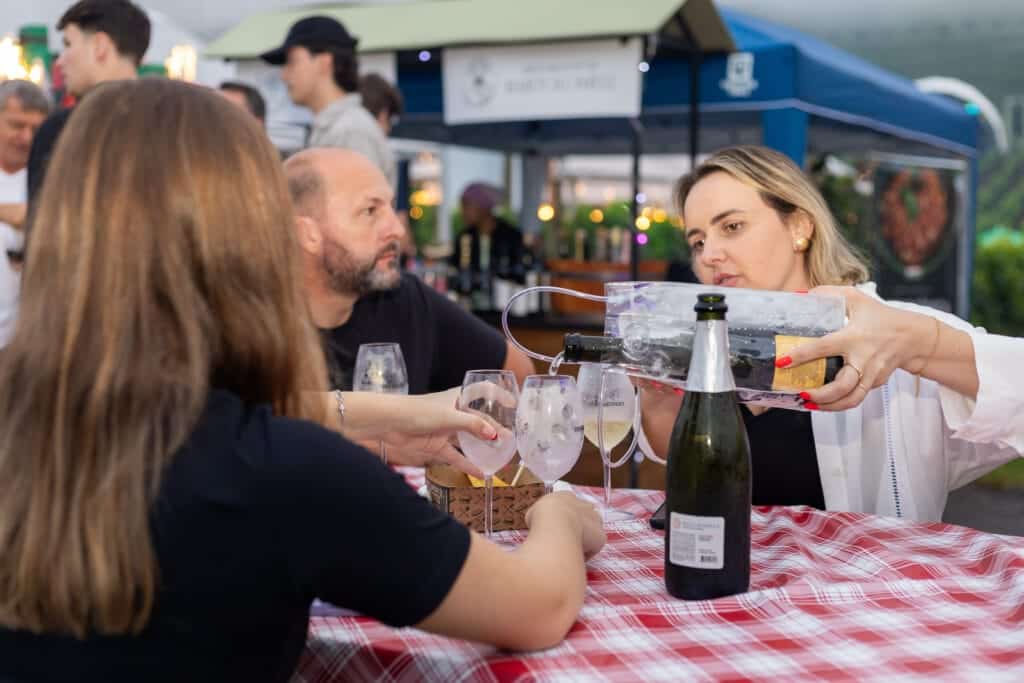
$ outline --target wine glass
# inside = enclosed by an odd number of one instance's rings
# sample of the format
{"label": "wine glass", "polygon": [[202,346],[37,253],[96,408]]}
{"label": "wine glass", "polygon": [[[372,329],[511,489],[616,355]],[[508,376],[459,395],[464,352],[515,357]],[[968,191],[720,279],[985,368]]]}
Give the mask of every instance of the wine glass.
{"label": "wine glass", "polygon": [[579,390],[573,377],[566,375],[530,375],[524,383],[515,422],[516,440],[521,458],[527,467],[545,483],[545,493],[551,493],[554,482],[569,472],[579,458],[584,437],[583,409]]}
{"label": "wine glass", "polygon": [[[409,394],[408,375],[400,345],[396,343],[372,343],[359,345],[353,379],[353,390],[357,391],[392,394]],[[387,459],[384,441],[380,440],[380,457],[386,465]]]}
{"label": "wine glass", "polygon": [[519,395],[516,377],[511,371],[499,370],[472,370],[465,374],[458,402],[458,409],[476,414],[491,422],[499,434],[495,440],[482,440],[469,433],[461,432],[457,435],[460,447],[465,457],[485,474],[484,530],[487,537],[491,537],[493,532],[493,475],[511,460],[516,450],[516,442],[514,432],[515,418]]}
{"label": "wine glass", "polygon": [[598,448],[603,463],[604,483],[604,521],[620,521],[634,517],[629,512],[614,509],[611,504],[611,470],[622,465],[628,460],[634,449],[636,439],[618,460],[613,461],[611,455],[614,448],[623,441],[633,428],[637,409],[637,402],[634,387],[625,373],[607,366],[587,363],[581,365],[577,378],[583,407],[585,437]]}

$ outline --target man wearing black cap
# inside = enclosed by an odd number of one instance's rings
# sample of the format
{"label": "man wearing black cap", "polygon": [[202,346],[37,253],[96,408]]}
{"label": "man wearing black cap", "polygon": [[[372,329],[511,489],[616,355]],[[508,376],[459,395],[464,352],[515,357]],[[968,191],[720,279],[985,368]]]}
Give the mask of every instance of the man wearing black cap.
{"label": "man wearing black cap", "polygon": [[383,132],[364,107],[359,93],[358,64],[355,51],[357,42],[339,21],[325,16],[312,16],[298,21],[290,28],[282,46],[262,54],[262,59],[270,64],[283,66],[282,78],[294,103],[310,108],[315,116],[308,147],[339,147],[354,150],[369,158],[384,174],[393,188],[396,180],[395,160]]}

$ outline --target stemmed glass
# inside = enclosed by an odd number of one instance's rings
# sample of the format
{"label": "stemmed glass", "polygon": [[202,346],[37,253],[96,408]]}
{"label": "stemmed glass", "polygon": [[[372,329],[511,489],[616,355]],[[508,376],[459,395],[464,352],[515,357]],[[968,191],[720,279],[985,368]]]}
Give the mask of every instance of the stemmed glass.
{"label": "stemmed glass", "polygon": [[493,532],[493,475],[511,460],[517,448],[514,432],[515,418],[519,395],[516,377],[511,371],[499,370],[475,370],[466,372],[458,402],[458,409],[477,414],[493,424],[499,435],[493,440],[483,440],[465,432],[459,432],[457,436],[461,450],[467,459],[479,468],[485,475],[484,529],[486,537],[491,537]]}
{"label": "stemmed glass", "polygon": [[[405,395],[409,392],[408,377],[405,361],[399,343],[373,343],[360,345],[356,360],[353,379],[353,390],[357,391]],[[380,440],[380,457],[386,465],[387,459],[384,441]]]}
{"label": "stemmed glass", "polygon": [[611,470],[624,464],[634,451],[635,441],[618,460],[613,461],[611,455],[614,448],[623,441],[634,427],[637,410],[637,401],[634,387],[625,373],[602,365],[586,363],[581,365],[577,379],[581,394],[584,416],[584,433],[587,439],[598,448],[602,459],[604,476],[604,521],[620,521],[634,517],[629,512],[614,509],[611,505]]}
{"label": "stemmed glass", "polygon": [[584,437],[583,408],[579,390],[573,377],[566,375],[530,375],[524,383],[515,422],[516,439],[522,462],[545,483],[545,493],[551,493],[554,483],[572,469],[579,457]]}

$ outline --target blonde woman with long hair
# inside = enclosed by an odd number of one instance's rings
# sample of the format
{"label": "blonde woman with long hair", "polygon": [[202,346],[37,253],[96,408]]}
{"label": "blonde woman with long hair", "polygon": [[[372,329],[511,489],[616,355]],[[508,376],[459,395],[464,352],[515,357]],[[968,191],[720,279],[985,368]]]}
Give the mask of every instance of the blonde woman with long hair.
{"label": "blonde woman with long hair", "polygon": [[[823,197],[803,172],[786,156],[763,147],[734,147],[718,151],[678,183],[676,195],[698,280],[707,285],[839,295],[845,298],[849,323],[841,332],[802,345],[776,363],[783,367],[830,356],[842,356],[846,362],[832,383],[802,395],[807,412],[742,408],[752,446],[754,504],[802,504],[833,510],[861,511],[920,520],[940,520],[948,493],[1024,452],[1024,377],[1018,360],[1024,356],[1023,340],[987,334],[952,315],[912,304],[881,301],[870,282],[866,265],[844,239]],[[655,395],[649,387],[644,390],[644,424],[647,447],[664,455],[680,399]]]}
{"label": "blonde woman with long hair", "polygon": [[[45,181],[27,260],[19,322],[0,365],[0,680],[288,680],[306,641],[308,607],[315,596],[398,626],[406,625],[510,648],[547,647],[559,641],[576,618],[585,591],[585,559],[604,543],[595,508],[563,493],[544,497],[530,510],[531,537],[512,554],[501,550],[439,512],[375,457],[321,424],[339,427],[337,411],[317,390],[327,386],[323,354],[304,302],[288,192],[276,152],[256,122],[211,91],[171,81],[149,79],[101,85],[83,101],[63,133]],[[351,395],[343,427],[362,438],[397,429],[412,438],[437,438],[460,428],[485,439],[495,433],[486,422],[412,397],[375,397],[368,404]]]}

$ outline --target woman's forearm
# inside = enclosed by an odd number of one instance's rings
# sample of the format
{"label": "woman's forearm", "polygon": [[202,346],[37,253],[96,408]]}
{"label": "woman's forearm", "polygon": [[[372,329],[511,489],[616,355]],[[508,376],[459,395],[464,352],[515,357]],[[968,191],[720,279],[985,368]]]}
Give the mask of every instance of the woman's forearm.
{"label": "woman's forearm", "polygon": [[680,405],[681,399],[678,395],[642,388],[640,392],[641,425],[649,444],[658,456],[664,459],[667,454],[671,434]]}
{"label": "woman's forearm", "polygon": [[380,438],[390,431],[394,420],[401,419],[405,411],[400,404],[403,397],[369,392],[341,392],[344,405],[344,418],[342,422],[336,395],[331,392],[324,395],[324,400],[328,401],[329,426],[345,435],[348,439],[358,442],[370,442]]}
{"label": "woman's forearm", "polygon": [[976,399],[980,383],[978,375],[974,347],[970,334],[945,324],[929,316],[918,314],[908,314],[916,317],[911,326],[910,346],[918,351],[903,368],[932,380],[969,398]]}

